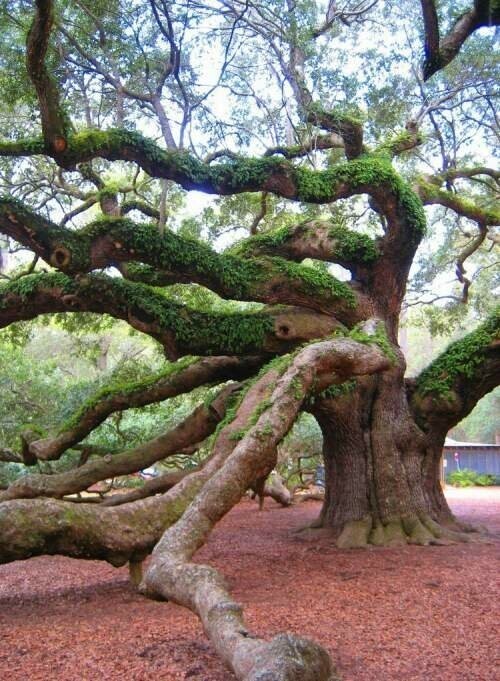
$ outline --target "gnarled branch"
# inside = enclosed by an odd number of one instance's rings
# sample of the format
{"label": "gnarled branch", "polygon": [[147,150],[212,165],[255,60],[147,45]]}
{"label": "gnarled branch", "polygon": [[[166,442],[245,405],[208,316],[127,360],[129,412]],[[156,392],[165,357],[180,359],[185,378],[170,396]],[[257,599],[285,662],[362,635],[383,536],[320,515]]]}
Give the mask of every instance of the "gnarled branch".
{"label": "gnarled branch", "polygon": [[88,275],[74,279],[60,273],[53,274],[43,273],[24,277],[20,280],[0,285],[0,328],[16,321],[31,319],[43,313],[88,311],[109,314],[113,317],[127,321],[132,327],[157,339],[162,345],[170,358],[175,359],[182,355],[194,354],[211,355],[246,355],[285,352],[303,341],[326,336],[340,325],[332,317],[300,308],[266,308],[260,312],[225,314],[199,312],[174,302],[146,286],[103,275]]}
{"label": "gnarled branch", "polygon": [[187,393],[200,386],[220,382],[225,380],[246,378],[257,370],[264,360],[258,357],[214,357],[198,359],[188,358],[171,365],[165,370],[143,381],[107,386],[86,401],[68,420],[55,437],[35,440],[30,443],[29,448],[36,460],[53,460],[59,458],[63,452],[84,438],[106,419],[112,413],[155,403],[182,394]]}
{"label": "gnarled branch", "polygon": [[467,416],[481,398],[496,387],[500,382],[500,310],[496,310],[489,319],[475,330],[452,344],[440,355],[418,376],[410,398],[410,406],[419,425],[425,430],[439,433],[444,437],[450,428]]}
{"label": "gnarled branch", "polygon": [[[369,346],[362,349],[354,342],[348,339],[314,344],[301,351],[289,363],[281,379],[272,368],[256,382],[269,395],[260,416],[219,470],[209,480],[180,520],[166,532],[154,550],[152,561],[144,578],[143,589],[182,604],[198,614],[217,651],[240,679],[249,681],[266,678],[300,679],[314,681],[331,679],[332,671],[328,657],[319,646],[293,637],[277,637],[269,644],[250,635],[244,624],[241,607],[231,600],[221,576],[211,567],[190,562],[191,557],[202,546],[213,527],[238,501],[255,478],[267,476],[275,464],[277,445],[291,427],[306,396],[312,389],[320,389],[327,383],[342,381],[346,376],[377,371],[389,367],[389,361],[380,352]],[[297,653],[290,659],[290,649]]]}
{"label": "gnarled branch", "polygon": [[216,398],[208,405],[202,404],[177,426],[166,433],[133,449],[88,462],[77,468],[66,472],[51,475],[39,474],[23,476],[10,485],[8,489],[0,493],[0,502],[20,498],[34,498],[42,496],[58,498],[84,490],[96,482],[109,478],[134,473],[174,454],[188,445],[206,439],[215,429],[217,425],[224,417],[229,398],[240,385],[231,384],[222,390]]}
{"label": "gnarled branch", "polygon": [[285,262],[281,258],[271,257],[249,260],[235,255],[218,253],[205,244],[178,235],[170,231],[160,234],[155,225],[135,223],[128,219],[110,218],[102,219],[77,232],[57,225],[37,215],[25,206],[10,198],[0,198],[0,231],[28,247],[53,266],[69,274],[79,274],[112,265],[119,265],[122,272],[128,279],[158,286],[180,282],[202,284],[226,298],[297,305],[336,315],[339,320],[350,325],[360,320],[356,312],[356,296],[349,286],[326,273],[313,272],[310,268]]}

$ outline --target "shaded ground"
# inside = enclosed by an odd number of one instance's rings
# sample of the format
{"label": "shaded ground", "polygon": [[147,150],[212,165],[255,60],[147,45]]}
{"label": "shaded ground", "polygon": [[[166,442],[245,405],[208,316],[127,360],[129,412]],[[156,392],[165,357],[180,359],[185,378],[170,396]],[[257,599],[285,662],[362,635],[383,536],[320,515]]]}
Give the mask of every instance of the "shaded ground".
{"label": "shaded ground", "polygon": [[[245,605],[249,626],[266,637],[285,629],[314,638],[329,649],[345,681],[473,681],[496,681],[500,662],[495,627],[499,620],[498,543],[441,547],[339,551],[325,538],[313,544],[290,533],[316,516],[321,504],[312,501],[284,510],[267,500],[265,511],[259,514],[253,502],[243,501],[220,523],[209,544],[197,555],[223,569],[237,599]],[[235,677],[220,664],[195,617],[175,604],[146,601],[129,587],[126,569],[115,570],[103,563],[77,561],[60,557],[44,557],[0,566],[0,677],[14,681],[150,680],[232,681]],[[455,513],[500,535],[500,488],[478,488],[470,490],[449,490],[448,498]]]}

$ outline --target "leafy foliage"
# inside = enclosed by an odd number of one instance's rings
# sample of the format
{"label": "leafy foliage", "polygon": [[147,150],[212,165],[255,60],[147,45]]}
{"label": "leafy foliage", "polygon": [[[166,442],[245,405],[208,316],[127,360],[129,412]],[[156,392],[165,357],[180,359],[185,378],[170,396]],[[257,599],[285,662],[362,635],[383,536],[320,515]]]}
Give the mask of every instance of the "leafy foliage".
{"label": "leafy foliage", "polygon": [[464,469],[459,471],[454,471],[447,476],[447,482],[453,486],[461,488],[476,486],[491,486],[497,484],[497,477],[491,474],[481,474],[469,469]]}

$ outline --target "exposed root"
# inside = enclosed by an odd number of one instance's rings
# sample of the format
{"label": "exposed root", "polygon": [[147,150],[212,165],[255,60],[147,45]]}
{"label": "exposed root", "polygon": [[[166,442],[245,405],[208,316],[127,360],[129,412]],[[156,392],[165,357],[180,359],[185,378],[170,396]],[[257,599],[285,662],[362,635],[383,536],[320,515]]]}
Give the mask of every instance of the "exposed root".
{"label": "exposed root", "polygon": [[342,549],[363,547],[367,545],[372,523],[371,518],[367,518],[356,521],[352,521],[346,524],[336,542],[337,547]]}

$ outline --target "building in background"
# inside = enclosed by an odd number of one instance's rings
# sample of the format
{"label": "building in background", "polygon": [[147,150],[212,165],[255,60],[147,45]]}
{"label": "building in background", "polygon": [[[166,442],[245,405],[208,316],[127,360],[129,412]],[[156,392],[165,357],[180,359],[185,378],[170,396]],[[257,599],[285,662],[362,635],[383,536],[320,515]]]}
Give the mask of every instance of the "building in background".
{"label": "building in background", "polygon": [[480,473],[484,473],[494,475],[500,478],[500,442],[498,437],[496,444],[465,442],[459,442],[446,437],[445,445],[443,449],[442,466],[442,482],[451,473],[458,470],[468,469]]}

